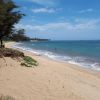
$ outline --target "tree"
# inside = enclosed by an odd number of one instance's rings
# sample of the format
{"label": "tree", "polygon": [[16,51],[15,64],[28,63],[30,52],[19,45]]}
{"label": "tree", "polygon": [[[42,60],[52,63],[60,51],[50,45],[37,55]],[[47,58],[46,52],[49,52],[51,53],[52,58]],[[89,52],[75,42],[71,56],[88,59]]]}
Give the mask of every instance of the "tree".
{"label": "tree", "polygon": [[25,30],[23,29],[19,29],[21,30],[14,30],[16,31],[12,34],[11,35],[11,39],[15,41],[29,41],[31,39],[25,35]]}
{"label": "tree", "polygon": [[20,13],[20,11],[15,10],[18,8],[20,8],[11,0],[0,0],[0,36],[1,46],[2,48],[3,44],[2,40],[4,36],[8,36],[8,35],[13,33],[14,27],[15,29],[14,25],[17,24],[24,15],[25,14]]}

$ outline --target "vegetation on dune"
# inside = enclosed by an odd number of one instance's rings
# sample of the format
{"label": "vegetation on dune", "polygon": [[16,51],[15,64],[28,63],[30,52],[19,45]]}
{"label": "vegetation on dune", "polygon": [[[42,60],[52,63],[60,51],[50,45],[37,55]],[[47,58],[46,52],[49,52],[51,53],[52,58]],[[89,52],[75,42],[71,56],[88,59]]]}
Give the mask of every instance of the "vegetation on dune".
{"label": "vegetation on dune", "polygon": [[13,57],[11,58],[18,57],[22,57],[23,58],[24,57],[24,53],[17,50],[12,49],[8,48],[1,48],[0,51],[0,57]]}
{"label": "vegetation on dune", "polygon": [[32,58],[28,56],[25,56],[23,52],[16,50],[8,48],[1,48],[0,51],[0,56],[1,58],[6,57],[18,58],[22,58],[21,63],[22,67],[23,66],[29,67],[38,66],[38,62]]}
{"label": "vegetation on dune", "polygon": [[0,100],[15,100],[13,97],[9,96],[7,96],[1,95],[0,98]]}
{"label": "vegetation on dune", "polygon": [[[15,58],[21,58],[21,62],[20,60],[22,66],[30,67],[37,66],[38,66],[38,62],[32,58],[28,56],[25,56],[23,52],[16,50],[8,48],[0,48],[0,58],[8,57]],[[5,59],[4,58],[4,60],[5,60]],[[7,65],[7,64],[6,63],[6,65]]]}
{"label": "vegetation on dune", "polygon": [[38,62],[32,58],[28,56],[26,56],[23,58],[23,62],[20,64],[23,66],[29,67],[38,66]]}

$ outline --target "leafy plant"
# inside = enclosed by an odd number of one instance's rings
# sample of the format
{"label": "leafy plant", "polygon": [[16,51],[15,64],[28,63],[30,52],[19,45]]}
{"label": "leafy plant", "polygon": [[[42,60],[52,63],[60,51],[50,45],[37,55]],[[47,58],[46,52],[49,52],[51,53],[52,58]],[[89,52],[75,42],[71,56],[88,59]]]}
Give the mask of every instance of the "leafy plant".
{"label": "leafy plant", "polygon": [[15,100],[13,97],[9,96],[7,96],[1,95],[0,98],[0,100]]}
{"label": "leafy plant", "polygon": [[38,62],[32,58],[28,56],[26,56],[23,58],[23,62],[20,64],[23,66],[29,67],[38,66]]}

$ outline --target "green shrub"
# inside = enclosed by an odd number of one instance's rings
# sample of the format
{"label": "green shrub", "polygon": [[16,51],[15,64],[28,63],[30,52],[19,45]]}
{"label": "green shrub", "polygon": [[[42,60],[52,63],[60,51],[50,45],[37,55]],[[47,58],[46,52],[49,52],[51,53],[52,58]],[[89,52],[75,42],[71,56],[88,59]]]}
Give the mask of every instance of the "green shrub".
{"label": "green shrub", "polygon": [[38,66],[38,62],[32,58],[28,56],[26,56],[23,58],[23,62],[20,64],[23,66],[29,67]]}
{"label": "green shrub", "polygon": [[9,96],[7,96],[1,95],[0,98],[0,100],[15,100],[13,97]]}

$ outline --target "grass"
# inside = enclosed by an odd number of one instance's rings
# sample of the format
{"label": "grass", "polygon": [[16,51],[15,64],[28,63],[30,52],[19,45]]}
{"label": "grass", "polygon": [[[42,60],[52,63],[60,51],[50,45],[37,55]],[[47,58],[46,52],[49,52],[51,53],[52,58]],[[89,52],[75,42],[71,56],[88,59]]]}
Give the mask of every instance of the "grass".
{"label": "grass", "polygon": [[38,66],[38,62],[31,57],[27,56],[26,55],[23,59],[23,62],[20,64],[23,66],[29,67]]}
{"label": "grass", "polygon": [[13,97],[9,96],[7,96],[1,95],[0,98],[0,100],[15,100]]}

